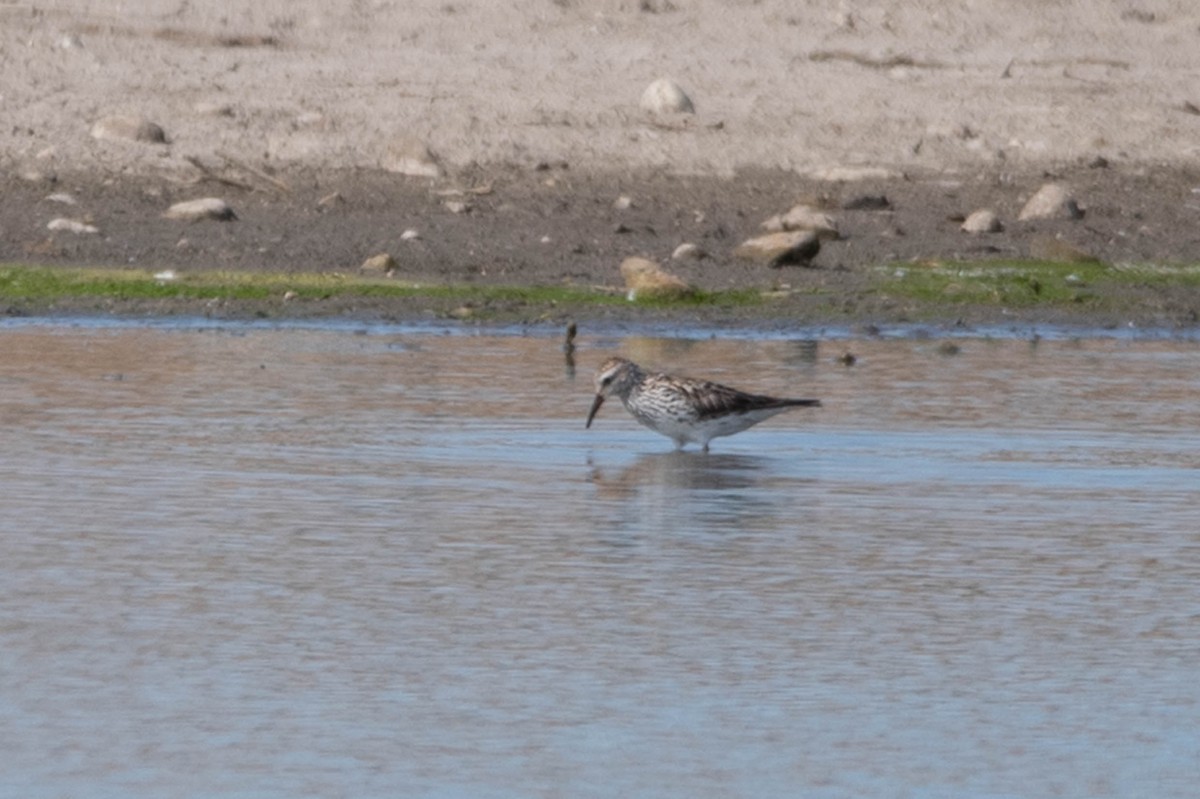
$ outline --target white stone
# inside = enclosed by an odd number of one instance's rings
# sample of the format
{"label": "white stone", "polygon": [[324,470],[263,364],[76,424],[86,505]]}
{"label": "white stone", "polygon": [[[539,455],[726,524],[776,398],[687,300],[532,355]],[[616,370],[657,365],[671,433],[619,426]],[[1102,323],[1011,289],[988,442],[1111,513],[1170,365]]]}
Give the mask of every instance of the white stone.
{"label": "white stone", "polygon": [[829,215],[805,204],[797,204],[783,214],[773,216],[762,223],[761,228],[769,232],[775,232],[799,230],[810,230],[823,240],[836,240],[840,238],[836,221]]}
{"label": "white stone", "polygon": [[222,199],[209,197],[174,204],[162,215],[166,218],[189,221],[197,221],[205,219],[211,219],[221,221],[236,220],[237,216],[231,207]]}
{"label": "white stone", "polygon": [[99,232],[98,228],[85,222],[77,220],[65,218],[57,218],[50,221],[47,225],[47,229],[54,231],[65,231],[80,234],[95,234]]}
{"label": "white stone", "polygon": [[157,124],[143,118],[132,116],[118,115],[103,118],[97,121],[91,129],[91,136],[99,140],[118,141],[135,141],[149,143],[165,143],[166,139],[164,130]]}
{"label": "white stone", "polygon": [[970,233],[991,233],[1000,232],[1004,229],[1002,223],[993,211],[989,209],[981,209],[974,212],[967,217],[961,226],[962,231]]}
{"label": "white stone", "polygon": [[671,258],[676,261],[683,260],[700,260],[707,257],[707,253],[700,247],[693,243],[681,243],[673,252]]}
{"label": "white stone", "polygon": [[1074,199],[1063,185],[1055,183],[1049,183],[1042,186],[1026,203],[1018,215],[1020,221],[1038,219],[1061,218],[1078,219],[1082,217],[1083,213]]}
{"label": "white stone", "polygon": [[198,114],[206,116],[233,117],[235,114],[234,108],[229,104],[218,100],[201,100],[193,104],[193,111]]}
{"label": "white stone", "polygon": [[735,258],[765,263],[773,267],[789,264],[808,264],[820,251],[820,240],[814,231],[789,231],[772,233],[745,241],[734,250],[733,254]]}
{"label": "white stone", "polygon": [[694,113],[694,106],[691,100],[679,85],[672,80],[666,78],[662,78],[653,82],[644,90],[640,102],[640,107],[645,110],[656,114],[667,113]]}

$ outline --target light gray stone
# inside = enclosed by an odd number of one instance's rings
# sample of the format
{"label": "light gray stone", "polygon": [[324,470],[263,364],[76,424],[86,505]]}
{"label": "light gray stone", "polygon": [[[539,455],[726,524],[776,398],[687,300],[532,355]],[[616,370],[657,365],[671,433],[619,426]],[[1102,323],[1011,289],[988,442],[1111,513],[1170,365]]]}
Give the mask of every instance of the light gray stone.
{"label": "light gray stone", "polygon": [[762,223],[761,228],[769,232],[777,232],[803,230],[813,231],[822,240],[838,240],[840,236],[836,222],[833,217],[807,204],[797,204],[783,214],[778,214],[771,217]]}
{"label": "light gray stone", "polygon": [[164,218],[187,221],[198,221],[208,219],[223,221],[237,220],[237,216],[231,207],[222,199],[210,197],[175,203],[163,214]]}
{"label": "light gray stone", "polygon": [[806,265],[819,253],[821,244],[820,239],[814,231],[790,231],[773,233],[749,239],[737,247],[732,254],[737,258],[762,263],[775,267],[791,264]]}
{"label": "light gray stone", "polygon": [[989,209],[980,209],[969,215],[961,225],[961,231],[978,234],[999,232],[1003,231],[1003,225],[995,213]]}
{"label": "light gray stone", "polygon": [[640,108],[655,114],[686,113],[695,113],[693,102],[679,85],[673,80],[666,78],[660,78],[649,85],[643,92],[640,102]]}
{"label": "light gray stone", "polygon": [[95,234],[99,232],[98,228],[86,222],[78,220],[65,218],[56,218],[47,223],[47,229],[53,231],[64,231],[79,234]]}
{"label": "light gray stone", "polygon": [[697,245],[693,243],[687,242],[679,245],[672,253],[671,259],[676,261],[687,260],[701,260],[707,257],[707,252]]}
{"label": "light gray stone", "polygon": [[166,143],[165,131],[155,123],[140,117],[121,115],[116,115],[100,119],[91,127],[91,136],[99,140],[114,141],[134,141],[148,143]]}
{"label": "light gray stone", "polygon": [[1069,192],[1063,185],[1056,183],[1049,183],[1042,186],[1026,203],[1018,215],[1020,221],[1058,218],[1077,219],[1082,218],[1083,212]]}

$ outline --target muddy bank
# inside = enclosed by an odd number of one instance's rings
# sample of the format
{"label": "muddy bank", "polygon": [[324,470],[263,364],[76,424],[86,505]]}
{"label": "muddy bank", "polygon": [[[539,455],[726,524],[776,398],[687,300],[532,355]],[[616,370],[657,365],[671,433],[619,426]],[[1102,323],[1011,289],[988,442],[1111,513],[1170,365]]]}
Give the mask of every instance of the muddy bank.
{"label": "muddy bank", "polygon": [[[689,315],[713,322],[835,321],[867,324],[915,318],[952,321],[1050,320],[1070,323],[1182,325],[1194,323],[1200,297],[1187,281],[1121,288],[1120,302],[1010,308],[1001,303],[964,306],[949,296],[916,303],[887,296],[876,284],[883,268],[946,261],[1091,257],[1117,268],[1200,263],[1200,230],[1193,223],[1200,206],[1200,173],[1190,170],[1097,162],[1034,172],[917,173],[853,181],[819,181],[789,172],[758,170],[727,178],[582,172],[566,164],[465,170],[451,178],[424,181],[373,170],[296,170],[257,175],[226,166],[184,185],[171,178],[55,175],[39,182],[13,181],[0,202],[0,261],[29,264],[131,267],[153,270],[357,274],[365,258],[387,252],[397,262],[392,280],[431,285],[574,286],[622,291],[619,262],[632,254],[654,259],[705,292],[751,289],[774,293],[772,302],[744,307],[530,309],[531,318],[600,315],[631,320]],[[771,267],[734,259],[734,247],[760,232],[761,222],[799,202],[816,205],[836,221],[840,233],[806,266]],[[416,316],[447,313],[446,303],[331,298],[329,303],[268,307],[269,313]],[[1082,211],[1078,218],[1019,221],[1022,204],[1042,185],[1053,181],[1068,187]],[[162,217],[171,203],[206,196],[222,196],[237,213],[237,220],[185,222]],[[994,209],[1004,228],[998,232],[972,235],[961,230],[963,217],[980,208]],[[50,219],[74,218],[96,228],[95,234],[46,229]],[[706,258],[672,261],[671,252],[687,241],[704,250]],[[102,312],[143,312],[136,305],[112,300]],[[159,304],[159,312],[194,312],[183,302]],[[226,313],[262,313],[244,304],[224,308]],[[72,301],[64,297],[56,309],[72,310]],[[10,313],[39,310],[10,304]]]}

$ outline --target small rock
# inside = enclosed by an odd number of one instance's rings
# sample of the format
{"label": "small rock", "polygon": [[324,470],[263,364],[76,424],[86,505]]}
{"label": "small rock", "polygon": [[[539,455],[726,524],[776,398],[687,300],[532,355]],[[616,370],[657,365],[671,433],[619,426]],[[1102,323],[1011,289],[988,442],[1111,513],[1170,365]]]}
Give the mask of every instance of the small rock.
{"label": "small rock", "polygon": [[772,267],[778,267],[788,264],[807,265],[819,252],[821,244],[818,235],[812,231],[805,230],[773,233],[747,240],[737,247],[733,252],[734,257],[767,264]]}
{"label": "small rock", "polygon": [[119,115],[102,118],[94,124],[90,132],[92,137],[99,140],[120,141],[136,141],[148,143],[166,143],[165,131],[158,125],[141,117]]}
{"label": "small rock", "polygon": [[681,243],[672,253],[671,259],[676,261],[685,260],[701,260],[707,257],[708,253],[696,244],[692,243]]}
{"label": "small rock", "polygon": [[233,107],[227,103],[214,100],[202,100],[193,104],[192,108],[195,113],[204,116],[233,117],[235,114]]}
{"label": "small rock", "polygon": [[174,204],[163,214],[164,218],[191,221],[197,221],[207,219],[222,221],[236,220],[238,217],[231,207],[222,199],[209,197]]}
{"label": "small rock", "polygon": [[691,296],[696,290],[682,279],[665,271],[656,262],[640,257],[631,257],[625,259],[620,266],[620,271],[625,282],[628,299],[632,301],[642,299],[677,299]]}
{"label": "small rock", "polygon": [[674,113],[694,113],[694,106],[691,100],[679,85],[672,80],[666,78],[662,78],[653,82],[644,90],[640,102],[640,108],[655,114]]}
{"label": "small rock", "polygon": [[452,213],[457,214],[463,214],[468,212],[472,209],[472,205],[468,202],[457,200],[448,200],[443,202],[443,206]]}
{"label": "small rock", "polygon": [[619,196],[614,202],[613,207],[617,210],[627,210],[633,207],[634,204],[632,198],[626,195]]}
{"label": "small rock", "polygon": [[47,223],[47,229],[53,231],[65,231],[80,234],[95,234],[99,232],[98,228],[88,223],[83,221],[65,218],[56,218]]}
{"label": "small rock", "polygon": [[785,213],[773,216],[762,223],[760,227],[765,230],[772,232],[807,230],[816,233],[819,239],[826,240],[837,240],[840,236],[836,222],[832,217],[807,204],[797,204]]}
{"label": "small rock", "polygon": [[153,276],[155,280],[161,283],[171,282],[177,279],[178,277],[177,273],[172,269],[167,269],[154,273]]}
{"label": "small rock", "polygon": [[421,239],[420,233],[414,229],[405,229],[399,238],[404,241],[409,241]]}
{"label": "small rock", "polygon": [[387,274],[394,271],[397,266],[396,262],[392,256],[387,252],[377,254],[366,259],[359,268],[359,272],[367,272]]}
{"label": "small rock", "polygon": [[414,177],[438,178],[442,176],[443,170],[436,158],[424,142],[409,136],[400,136],[387,147],[381,162],[381,167],[387,171]]}
{"label": "small rock", "polygon": [[961,230],[970,233],[993,233],[1003,231],[1003,226],[996,214],[989,209],[980,209],[970,214],[961,225]]}
{"label": "small rock", "polygon": [[1042,186],[1027,202],[1018,215],[1018,219],[1022,221],[1037,219],[1061,218],[1078,219],[1083,216],[1083,212],[1064,186],[1056,183],[1050,183]]}
{"label": "small rock", "polygon": [[45,200],[49,202],[53,202],[68,205],[78,205],[76,198],[70,194],[65,192],[61,192],[48,195]]}

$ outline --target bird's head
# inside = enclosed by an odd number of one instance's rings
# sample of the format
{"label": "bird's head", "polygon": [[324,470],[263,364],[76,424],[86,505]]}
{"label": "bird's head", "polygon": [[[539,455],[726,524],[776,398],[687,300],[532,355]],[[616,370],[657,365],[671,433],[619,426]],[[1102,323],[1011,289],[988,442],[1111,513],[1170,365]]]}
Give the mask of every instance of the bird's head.
{"label": "bird's head", "polygon": [[595,378],[595,387],[596,393],[584,427],[589,428],[593,420],[606,398],[614,394],[620,395],[623,391],[627,391],[637,373],[638,367],[632,362],[626,359],[618,357],[612,357],[603,362],[597,371]]}

